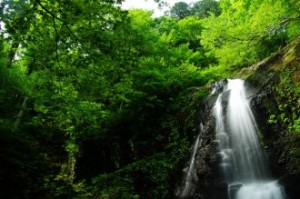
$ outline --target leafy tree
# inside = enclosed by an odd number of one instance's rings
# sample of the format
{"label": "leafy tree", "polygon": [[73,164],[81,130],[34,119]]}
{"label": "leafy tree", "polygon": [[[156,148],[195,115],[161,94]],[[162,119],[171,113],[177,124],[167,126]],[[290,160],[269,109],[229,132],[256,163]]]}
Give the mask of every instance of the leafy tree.
{"label": "leafy tree", "polygon": [[[277,50],[280,46],[284,44],[287,39],[285,28],[285,26],[281,26],[283,20],[287,17],[293,19],[297,19],[297,13],[292,9],[295,9],[294,5],[291,5],[289,1],[285,1],[279,0],[271,3],[270,1],[226,1],[220,1],[220,5],[222,12],[220,16],[212,16],[209,18],[204,20],[203,24],[205,29],[202,34],[201,44],[212,54],[218,58],[220,65],[235,66],[245,66],[253,63],[265,57],[271,53]],[[248,14],[250,10],[252,14]]]}
{"label": "leafy tree", "polygon": [[218,1],[212,0],[200,0],[202,1],[198,1],[192,5],[191,10],[191,15],[197,16],[201,18],[205,18],[210,16],[210,14],[213,14],[217,16],[220,14],[219,3]]}
{"label": "leafy tree", "polygon": [[176,18],[179,19],[183,19],[185,17],[190,15],[190,7],[187,3],[183,2],[179,2],[174,4],[170,11],[171,16]]}
{"label": "leafy tree", "polygon": [[[266,0],[254,1],[233,1],[225,0],[220,2],[221,15],[217,9],[217,2],[204,0],[195,4],[194,17],[189,5],[183,2],[174,4],[172,17],[165,16],[157,19],[151,18],[151,12],[140,10],[123,11],[115,5],[121,1],[105,0],[93,0],[87,1],[77,0],[63,1],[35,0],[29,1],[2,1],[0,17],[5,24],[6,29],[1,31],[0,49],[1,53],[0,66],[0,144],[5,147],[0,150],[1,197],[6,198],[140,198],[172,198],[171,180],[173,173],[180,169],[188,154],[190,143],[197,131],[194,119],[199,99],[205,95],[205,89],[199,88],[213,79],[229,76],[228,68],[248,65],[276,50],[285,42],[299,33],[298,9],[300,5],[295,1],[278,0],[272,3]],[[298,128],[299,118],[295,118],[294,127]],[[19,191],[11,189],[15,184]]]}
{"label": "leafy tree", "polygon": [[[55,145],[53,150],[59,151],[52,163],[51,170],[62,170],[49,175],[45,173],[44,186],[55,191],[55,196],[72,194],[75,188],[73,182],[75,176],[75,169],[76,161],[79,155],[80,147],[79,139],[83,140],[90,135],[96,135],[110,113],[120,101],[121,95],[116,98],[114,94],[108,90],[109,86],[118,84],[123,79],[121,75],[126,69],[121,67],[112,73],[112,67],[121,64],[129,68],[128,59],[122,55],[127,52],[127,48],[119,48],[119,42],[115,43],[115,38],[124,38],[125,34],[118,31],[127,31],[120,22],[125,17],[125,13],[112,5],[113,1],[107,2],[89,1],[87,5],[81,1],[58,2],[42,1],[16,1],[11,3],[2,17],[6,25],[7,42],[3,42],[7,47],[4,51],[6,67],[14,68],[14,72],[23,71],[24,84],[18,86],[18,98],[26,97],[30,99],[30,118],[24,120],[25,124],[20,125],[18,131],[24,128],[38,128],[42,127],[48,129],[43,134],[50,133],[45,138],[48,143],[56,136],[59,146]],[[14,58],[16,54],[16,45],[22,53],[18,61]],[[51,185],[57,182],[63,182],[67,184],[64,188]],[[34,136],[32,141],[38,140],[42,143],[42,138]],[[119,55],[118,59],[112,60],[110,55]],[[46,154],[50,156],[53,147],[47,146],[52,149]],[[99,96],[96,90],[103,90]],[[20,107],[16,108],[10,112],[15,112]],[[28,110],[24,115],[29,116]],[[19,139],[26,139],[22,135]],[[19,98],[17,103],[22,104]],[[107,65],[111,69],[106,69]],[[124,43],[128,41],[123,39]],[[92,73],[92,76],[86,75]]]}

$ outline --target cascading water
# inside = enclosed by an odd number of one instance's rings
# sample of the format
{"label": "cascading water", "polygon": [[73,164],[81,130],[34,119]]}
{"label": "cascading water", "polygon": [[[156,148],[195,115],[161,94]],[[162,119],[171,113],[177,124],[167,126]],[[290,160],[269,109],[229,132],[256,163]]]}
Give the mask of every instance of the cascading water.
{"label": "cascading water", "polygon": [[220,166],[226,182],[232,181],[231,180],[233,175],[232,172],[232,150],[230,147],[229,139],[229,135],[225,132],[224,119],[223,114],[222,99],[222,95],[221,93],[218,97],[214,107],[214,112],[216,120],[216,139],[218,140],[218,144],[221,157],[222,160]]}
{"label": "cascading water", "polygon": [[198,149],[201,145],[201,141],[202,141],[200,138],[200,134],[203,128],[202,122],[200,125],[200,132],[196,139],[194,146],[188,171],[186,175],[186,177],[183,190],[182,191],[180,197],[184,198],[190,196],[191,193],[193,188],[194,181],[196,181],[198,180],[195,169],[194,168],[195,157]]}
{"label": "cascading water", "polygon": [[233,192],[229,189],[229,198],[240,199],[284,199],[284,193],[281,187],[274,181],[272,182],[268,181],[268,170],[265,161],[265,157],[258,138],[258,131],[256,122],[252,112],[250,106],[243,80],[237,79],[235,80],[228,80],[227,89],[223,92],[230,92],[228,102],[226,117],[224,117],[222,102],[223,94],[220,94],[214,106],[214,115],[216,119],[216,138],[219,144],[219,152],[221,156],[221,162],[220,167],[225,180],[229,187],[233,186],[239,190]]}

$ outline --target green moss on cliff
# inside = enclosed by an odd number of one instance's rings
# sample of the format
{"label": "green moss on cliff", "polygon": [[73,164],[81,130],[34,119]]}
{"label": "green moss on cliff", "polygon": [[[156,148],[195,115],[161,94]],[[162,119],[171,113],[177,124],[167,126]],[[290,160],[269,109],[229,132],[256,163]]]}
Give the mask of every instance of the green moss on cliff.
{"label": "green moss on cliff", "polygon": [[295,73],[298,73],[297,68],[292,68],[292,70],[287,69],[283,71],[280,75],[280,81],[276,88],[277,93],[278,93],[276,101],[277,100],[278,101],[280,113],[280,118],[282,122],[288,125],[289,130],[290,130],[296,133],[300,133],[300,127],[299,123],[300,119],[300,102],[299,98],[300,94],[300,85],[298,80],[293,78],[294,76],[295,78]]}

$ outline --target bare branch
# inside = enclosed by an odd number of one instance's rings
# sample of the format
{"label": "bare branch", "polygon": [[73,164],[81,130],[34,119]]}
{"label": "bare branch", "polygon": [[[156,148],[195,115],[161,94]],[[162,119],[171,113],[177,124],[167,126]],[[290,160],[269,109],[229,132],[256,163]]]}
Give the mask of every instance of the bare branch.
{"label": "bare branch", "polygon": [[21,106],[21,108],[17,116],[16,120],[14,124],[14,130],[15,130],[17,129],[24,114],[24,111],[26,108],[28,100],[28,97],[25,97],[23,102]]}
{"label": "bare branch", "polygon": [[58,48],[59,42],[59,37],[58,30],[57,30],[55,18],[53,18],[53,24],[56,36],[55,39],[56,54],[56,59],[59,67],[61,68],[59,54],[58,50],[59,46]]}
{"label": "bare branch", "polygon": [[287,17],[283,19],[282,20],[279,24],[281,26],[286,24],[287,23],[292,22],[290,21],[300,20],[300,15],[296,17]]}
{"label": "bare branch", "polygon": [[36,1],[41,8],[47,13],[52,16],[53,19],[56,19],[62,22],[63,22],[64,26],[65,25],[67,29],[75,39],[81,43],[82,43],[80,39],[81,38],[78,38],[70,28],[69,26],[69,22],[57,16],[48,9],[42,4],[40,0],[36,0]]}

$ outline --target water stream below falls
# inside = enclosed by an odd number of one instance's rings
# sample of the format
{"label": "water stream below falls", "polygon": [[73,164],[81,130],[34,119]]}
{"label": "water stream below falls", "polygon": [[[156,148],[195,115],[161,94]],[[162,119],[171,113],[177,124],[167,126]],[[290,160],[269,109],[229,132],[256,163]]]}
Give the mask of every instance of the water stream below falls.
{"label": "water stream below falls", "polygon": [[[221,158],[220,168],[225,181],[228,185],[228,197],[231,199],[285,199],[283,188],[275,181],[269,181],[270,178],[265,156],[260,144],[260,141],[258,137],[259,132],[247,97],[248,95],[245,88],[244,81],[240,79],[228,80],[228,84],[222,93],[218,97],[213,110],[216,121],[216,138],[218,142],[219,151]],[[229,92],[229,96],[228,100],[223,100],[224,93]],[[225,106],[222,105],[226,102]]]}
{"label": "water stream below falls", "polygon": [[198,149],[201,145],[201,141],[200,136],[201,132],[203,128],[202,122],[199,127],[200,127],[200,131],[198,136],[197,137],[193,148],[193,152],[191,158],[191,162],[190,162],[188,170],[186,176],[185,182],[181,195],[182,198],[184,198],[190,195],[191,192],[193,191],[194,187],[193,188],[194,182],[198,180],[196,172],[194,167],[194,163],[196,155],[196,153]]}

